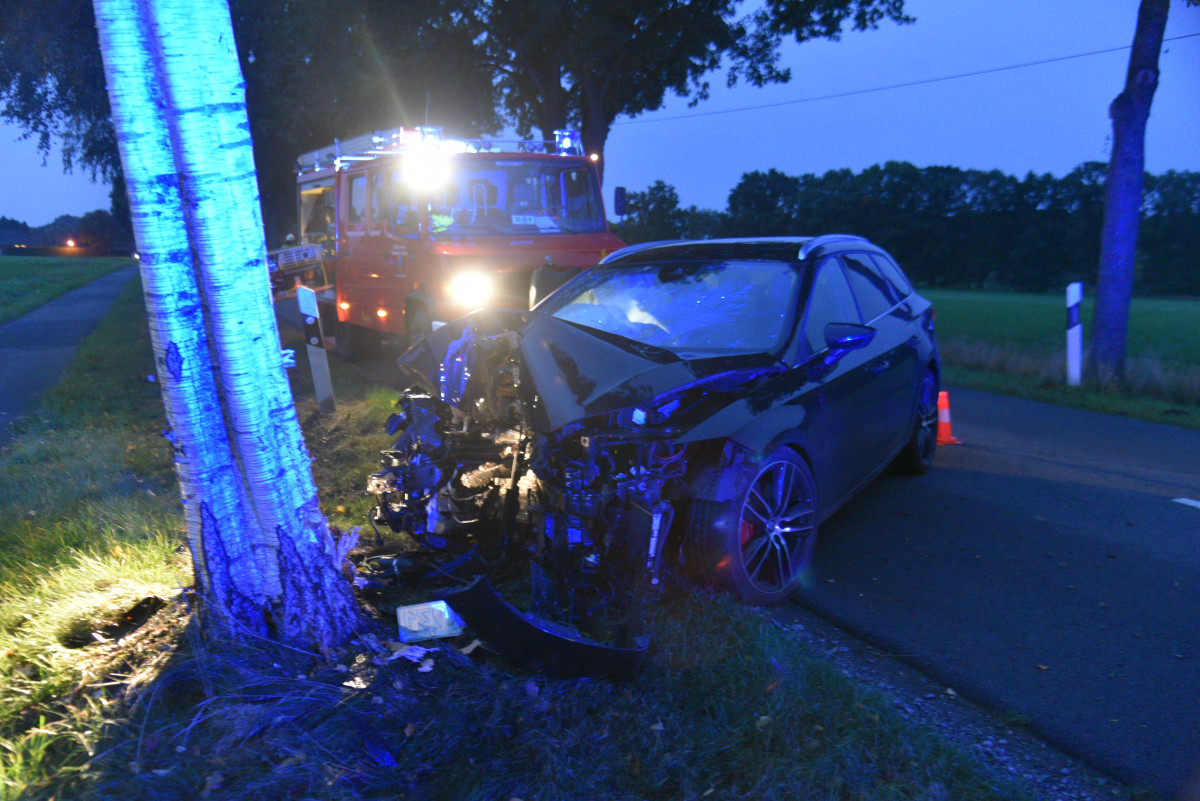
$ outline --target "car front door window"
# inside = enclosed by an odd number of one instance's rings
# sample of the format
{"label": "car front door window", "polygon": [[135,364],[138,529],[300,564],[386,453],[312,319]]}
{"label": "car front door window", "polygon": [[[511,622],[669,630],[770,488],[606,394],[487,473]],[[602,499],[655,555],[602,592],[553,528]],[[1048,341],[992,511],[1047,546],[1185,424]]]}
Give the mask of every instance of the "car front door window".
{"label": "car front door window", "polygon": [[816,353],[826,348],[824,331],[827,323],[861,323],[860,317],[840,262],[837,257],[829,257],[819,264],[810,294],[804,329],[806,340],[812,353]]}

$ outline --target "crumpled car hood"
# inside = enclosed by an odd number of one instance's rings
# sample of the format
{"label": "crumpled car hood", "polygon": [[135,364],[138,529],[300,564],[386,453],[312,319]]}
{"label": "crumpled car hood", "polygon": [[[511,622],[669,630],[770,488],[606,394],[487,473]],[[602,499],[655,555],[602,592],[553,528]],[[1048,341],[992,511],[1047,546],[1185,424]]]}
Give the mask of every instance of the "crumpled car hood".
{"label": "crumpled car hood", "polygon": [[[779,360],[765,353],[683,359],[669,351],[589,329],[546,315],[536,315],[525,325],[525,316],[515,311],[487,309],[462,317],[440,328],[398,359],[402,380],[455,404],[454,385],[462,375],[492,368],[487,355],[504,349],[487,340],[517,330],[524,394],[536,393],[541,402],[527,406],[528,424],[545,434],[582,419],[637,406],[704,381],[712,381],[733,400],[737,387],[757,377],[782,369]],[[469,325],[474,334],[464,333]]]}
{"label": "crumpled car hood", "polygon": [[580,419],[631,407],[714,376],[745,371],[744,380],[780,365],[775,358],[765,353],[684,360],[671,352],[617,337],[606,338],[601,332],[592,332],[548,315],[537,315],[521,333],[520,350],[526,376],[542,399],[542,404],[533,410],[532,426],[539,431],[553,431]]}

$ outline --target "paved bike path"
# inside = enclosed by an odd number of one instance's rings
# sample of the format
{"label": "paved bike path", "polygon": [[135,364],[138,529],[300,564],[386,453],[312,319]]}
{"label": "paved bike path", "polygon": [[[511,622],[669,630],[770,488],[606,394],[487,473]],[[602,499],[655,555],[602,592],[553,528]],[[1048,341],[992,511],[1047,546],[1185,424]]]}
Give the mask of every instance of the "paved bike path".
{"label": "paved bike path", "polygon": [[93,331],[109,311],[115,299],[137,272],[137,268],[132,266],[114,272],[61,296],[24,316],[0,326],[0,445],[7,443],[13,436],[12,423],[37,409],[45,392],[59,380],[63,371],[75,354],[80,342]]}

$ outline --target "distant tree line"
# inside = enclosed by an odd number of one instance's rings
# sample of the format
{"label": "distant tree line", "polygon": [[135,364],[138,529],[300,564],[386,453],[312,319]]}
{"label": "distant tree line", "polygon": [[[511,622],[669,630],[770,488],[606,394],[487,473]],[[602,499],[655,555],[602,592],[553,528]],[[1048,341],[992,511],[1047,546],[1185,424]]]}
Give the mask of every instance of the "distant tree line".
{"label": "distant tree line", "polygon": [[115,217],[109,211],[97,209],[81,216],[61,215],[50,223],[39,227],[33,227],[22,221],[0,216],[0,246],[17,243],[38,247],[50,247],[61,246],[69,239],[97,252],[128,251],[133,250],[133,235],[128,225]]}
{"label": "distant tree line", "polygon": [[23,233],[27,233],[30,229],[29,225],[24,222],[4,216],[0,216],[0,231],[13,231]]}
{"label": "distant tree line", "polygon": [[[631,192],[621,236],[631,243],[660,239],[798,235],[838,232],[864,235],[892,252],[915,281],[928,285],[965,288],[1001,288],[1029,291],[1055,290],[1076,279],[1092,286],[1096,282],[1103,214],[1104,163],[1087,162],[1061,178],[1031,173],[1021,179],[995,171],[968,170],[952,167],[918,167],[905,162],[890,162],[855,173],[847,169],[791,177],[775,169],[746,173],[730,193],[724,212],[680,206],[675,188],[659,180],[643,192]],[[1173,172],[1146,176],[1138,249],[1136,291],[1152,295],[1200,295],[1200,172]]]}

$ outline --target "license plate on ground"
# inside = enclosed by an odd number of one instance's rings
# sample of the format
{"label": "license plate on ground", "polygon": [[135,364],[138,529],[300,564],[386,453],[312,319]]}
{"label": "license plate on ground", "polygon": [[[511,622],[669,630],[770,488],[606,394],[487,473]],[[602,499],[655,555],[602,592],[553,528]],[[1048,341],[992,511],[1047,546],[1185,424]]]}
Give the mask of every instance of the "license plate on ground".
{"label": "license plate on ground", "polygon": [[397,617],[399,640],[406,643],[457,636],[464,631],[465,624],[453,611],[445,601],[433,601],[397,608]]}

